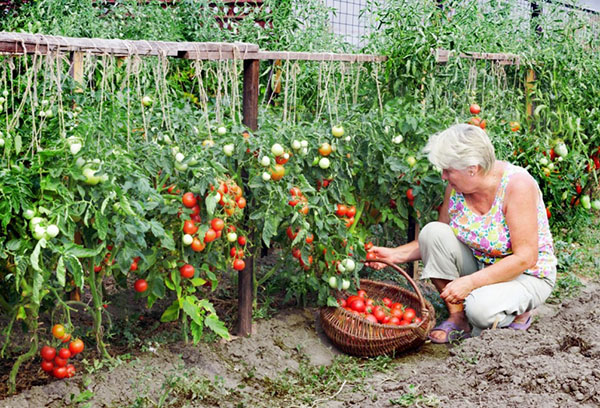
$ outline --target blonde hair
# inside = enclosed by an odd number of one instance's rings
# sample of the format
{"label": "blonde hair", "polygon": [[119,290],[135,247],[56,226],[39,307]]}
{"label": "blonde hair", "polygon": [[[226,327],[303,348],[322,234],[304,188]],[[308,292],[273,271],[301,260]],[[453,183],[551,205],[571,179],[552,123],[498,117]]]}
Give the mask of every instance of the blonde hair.
{"label": "blonde hair", "polygon": [[477,126],[465,124],[456,124],[443,131],[431,136],[423,151],[428,154],[429,161],[435,166],[441,169],[446,169],[450,168],[460,170],[464,170],[470,166],[479,165],[484,174],[488,173],[493,167],[496,160],[494,148],[485,131]]}

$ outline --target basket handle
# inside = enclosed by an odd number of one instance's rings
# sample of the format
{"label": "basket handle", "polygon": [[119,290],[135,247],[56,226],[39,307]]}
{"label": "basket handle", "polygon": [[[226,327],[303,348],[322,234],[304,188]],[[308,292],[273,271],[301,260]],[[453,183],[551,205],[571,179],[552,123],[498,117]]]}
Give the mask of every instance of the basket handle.
{"label": "basket handle", "polygon": [[[420,303],[421,309],[421,313],[428,316],[429,312],[426,306],[424,297],[418,287],[414,280],[401,268],[395,264],[392,263],[386,260],[376,258],[365,263],[382,263],[394,269],[402,275],[408,282],[412,286],[418,297]],[[423,319],[424,322],[427,319]]]}

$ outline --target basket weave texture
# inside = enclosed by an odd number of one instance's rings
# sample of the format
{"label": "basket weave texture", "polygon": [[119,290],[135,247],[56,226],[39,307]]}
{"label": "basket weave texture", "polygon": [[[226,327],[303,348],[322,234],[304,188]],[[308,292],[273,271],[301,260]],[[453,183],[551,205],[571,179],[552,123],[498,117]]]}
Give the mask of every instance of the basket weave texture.
{"label": "basket weave texture", "polygon": [[[435,322],[435,312],[431,303],[424,299],[414,282],[404,271],[400,270],[412,285],[416,293],[394,285],[364,279],[360,279],[360,288],[366,291],[369,297],[379,302],[386,296],[394,302],[399,302],[408,307],[412,307],[422,319],[421,323],[401,326],[373,323],[341,307],[323,307],[320,311],[321,325],[325,333],[335,346],[347,354],[366,357],[395,354],[419,347],[424,343]],[[339,292],[338,298],[342,297],[343,293]]]}

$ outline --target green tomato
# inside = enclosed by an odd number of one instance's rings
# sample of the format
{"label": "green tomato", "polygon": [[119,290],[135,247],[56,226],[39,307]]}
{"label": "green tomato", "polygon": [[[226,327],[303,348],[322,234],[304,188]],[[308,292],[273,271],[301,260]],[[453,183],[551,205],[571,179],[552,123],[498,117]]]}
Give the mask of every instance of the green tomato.
{"label": "green tomato", "polygon": [[337,278],[335,276],[331,276],[328,281],[330,287],[334,289],[337,289]]}
{"label": "green tomato", "polygon": [[34,231],[36,226],[44,222],[45,220],[44,218],[40,217],[32,217],[29,222],[29,226],[32,231]]}
{"label": "green tomato", "polygon": [[37,240],[39,240],[45,237],[46,231],[46,229],[40,225],[36,225],[33,232],[33,237]]}
{"label": "green tomato", "polygon": [[591,207],[595,210],[600,210],[600,200],[595,200],[591,202]]}
{"label": "green tomato", "polygon": [[558,143],[555,147],[554,149],[556,154],[561,157],[564,157],[568,155],[568,151],[567,146],[563,143]]}
{"label": "green tomato", "polygon": [[223,151],[226,156],[230,157],[232,156],[234,152],[235,146],[234,144],[227,144],[223,146]]}
{"label": "green tomato", "polygon": [[350,285],[350,281],[346,279],[343,279],[342,282],[342,289],[345,290],[349,289]]}
{"label": "green tomato", "polygon": [[343,136],[344,134],[344,128],[341,126],[343,125],[335,125],[337,126],[333,126],[331,130],[333,136],[339,138]]}
{"label": "green tomato", "polygon": [[284,148],[278,143],[276,143],[272,145],[271,150],[272,154],[277,157],[277,156],[281,156],[284,152]]}
{"label": "green tomato", "polygon": [[143,96],[141,101],[144,106],[148,107],[152,105],[153,101],[151,97],[146,95],[144,96]]}
{"label": "green tomato", "polygon": [[86,178],[85,183],[89,185],[97,185],[101,180],[101,178],[95,175],[96,171],[91,168],[87,167],[83,169],[83,174]]}
{"label": "green tomato", "polygon": [[326,169],[330,167],[331,163],[329,159],[326,157],[322,157],[319,161],[318,163],[320,168],[322,169]]}
{"label": "green tomato", "polygon": [[35,213],[35,211],[31,209],[28,209],[23,212],[23,217],[28,220],[30,220],[34,217]]}
{"label": "green tomato", "polygon": [[184,245],[188,246],[192,244],[193,240],[193,239],[192,235],[186,234],[185,234],[182,239]]}
{"label": "green tomato", "polygon": [[407,164],[411,167],[415,166],[417,162],[416,158],[413,156],[408,156],[406,160]]}
{"label": "green tomato", "polygon": [[589,195],[583,195],[581,198],[581,202],[582,206],[586,209],[590,209],[591,208],[590,197]]}
{"label": "green tomato", "polygon": [[59,228],[54,224],[50,224],[46,229],[46,234],[51,238],[55,238],[59,233]]}
{"label": "green tomato", "polygon": [[355,263],[352,258],[347,258],[342,261],[342,264],[345,268],[347,272],[353,272],[355,269]]}

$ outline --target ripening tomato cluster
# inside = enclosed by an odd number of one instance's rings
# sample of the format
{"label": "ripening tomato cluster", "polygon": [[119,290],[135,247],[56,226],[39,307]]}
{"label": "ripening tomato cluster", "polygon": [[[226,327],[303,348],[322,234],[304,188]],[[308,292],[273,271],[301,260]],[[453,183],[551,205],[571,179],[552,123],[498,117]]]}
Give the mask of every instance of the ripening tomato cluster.
{"label": "ripening tomato cluster", "polygon": [[[474,116],[469,119],[468,123],[475,126],[479,126],[480,128],[485,130],[487,124],[486,120],[482,120],[479,116]],[[481,107],[477,104],[474,103],[470,105],[469,109],[471,114],[474,115],[478,115],[481,111]]]}
{"label": "ripening tomato cluster", "polygon": [[306,197],[299,188],[294,186],[290,190],[291,199],[288,202],[289,206],[296,207],[299,203],[298,210],[302,215],[307,215],[309,210],[308,201]]}
{"label": "ripening tomato cluster", "polygon": [[349,228],[354,224],[355,219],[354,217],[356,213],[356,207],[352,205],[353,206],[345,205],[347,204],[337,203],[335,213],[339,217],[346,217],[344,222],[346,227]]}
{"label": "ripening tomato cluster", "polygon": [[416,311],[412,307],[407,307],[398,302],[394,302],[390,299],[385,297],[380,301],[369,298],[365,290],[359,290],[356,295],[352,295],[345,299],[338,299],[339,306],[352,313],[365,318],[368,322],[401,326],[415,323],[419,323],[423,320],[416,315]]}
{"label": "ripening tomato cluster", "polygon": [[[58,349],[49,345],[44,345],[39,352],[42,358],[41,366],[42,370],[59,379],[73,377],[76,371],[74,364],[69,364],[68,359],[80,353],[84,350],[84,342],[80,339],[71,340],[71,335],[65,331],[65,327],[60,324],[53,325],[52,332],[54,338],[59,339],[65,346]],[[67,347],[65,343],[69,343]]]}

